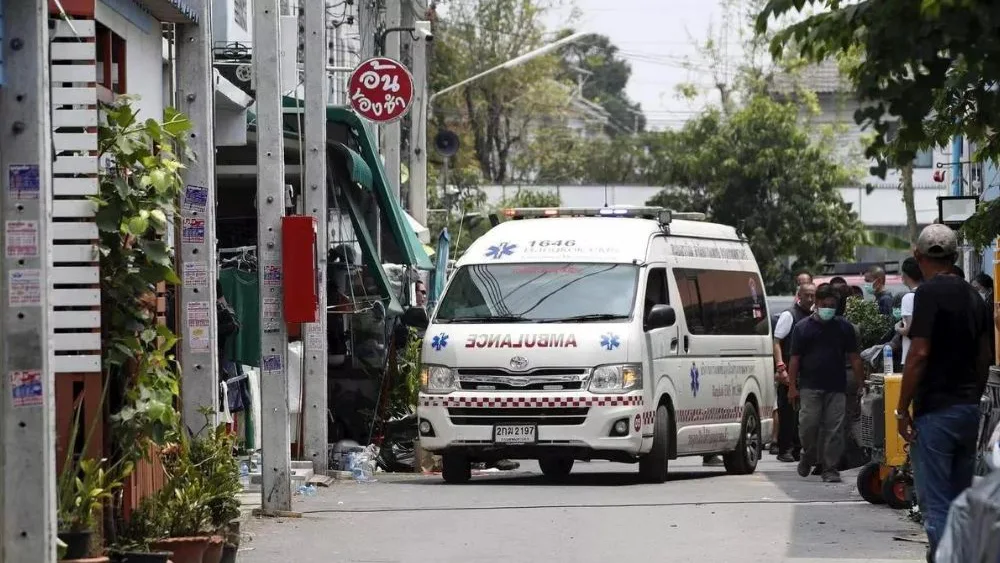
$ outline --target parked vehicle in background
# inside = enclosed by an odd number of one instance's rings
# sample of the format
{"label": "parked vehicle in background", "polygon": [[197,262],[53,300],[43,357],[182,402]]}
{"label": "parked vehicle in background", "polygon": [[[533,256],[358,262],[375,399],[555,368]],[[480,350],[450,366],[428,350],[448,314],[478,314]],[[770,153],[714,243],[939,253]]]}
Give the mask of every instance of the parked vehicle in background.
{"label": "parked vehicle in background", "polygon": [[650,482],[665,482],[670,458],[723,454],[726,470],[737,475],[755,472],[764,436],[770,436],[774,398],[771,334],[763,282],[748,243],[733,227],[689,220],[661,208],[596,208],[592,209],[508,209],[509,219],[475,241],[460,259],[425,334],[418,411],[421,447],[443,455],[443,478],[451,483],[468,481],[471,463],[508,459],[538,459],[546,477],[568,476],[576,460],[602,459],[639,464],[640,474]]}

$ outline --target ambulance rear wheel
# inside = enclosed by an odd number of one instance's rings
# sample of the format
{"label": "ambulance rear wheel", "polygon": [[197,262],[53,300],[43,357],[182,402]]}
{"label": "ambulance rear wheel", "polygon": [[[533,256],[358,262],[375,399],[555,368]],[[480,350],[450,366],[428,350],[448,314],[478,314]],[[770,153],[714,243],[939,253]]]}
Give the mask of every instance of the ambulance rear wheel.
{"label": "ambulance rear wheel", "polygon": [[654,439],[652,449],[639,460],[639,472],[642,480],[651,483],[662,483],[667,480],[670,449],[670,443],[674,438],[669,410],[665,405],[660,405],[656,411],[654,423]]}
{"label": "ambulance rear wheel", "polygon": [[761,457],[762,445],[761,425],[756,407],[748,401],[744,407],[741,428],[741,436],[735,450],[725,455],[723,459],[727,473],[737,475],[746,475],[754,473]]}
{"label": "ambulance rear wheel", "polygon": [[445,453],[442,457],[442,476],[445,482],[451,484],[460,484],[467,483],[471,478],[471,464],[466,456],[455,453]]}
{"label": "ambulance rear wheel", "polygon": [[566,478],[571,473],[575,460],[571,458],[556,457],[552,458],[543,458],[538,461],[542,472],[545,477],[552,480],[557,480]]}
{"label": "ambulance rear wheel", "polygon": [[885,499],[882,492],[882,482],[880,474],[880,464],[876,462],[870,462],[862,468],[858,474],[856,483],[858,492],[864,500],[872,504],[885,504]]}

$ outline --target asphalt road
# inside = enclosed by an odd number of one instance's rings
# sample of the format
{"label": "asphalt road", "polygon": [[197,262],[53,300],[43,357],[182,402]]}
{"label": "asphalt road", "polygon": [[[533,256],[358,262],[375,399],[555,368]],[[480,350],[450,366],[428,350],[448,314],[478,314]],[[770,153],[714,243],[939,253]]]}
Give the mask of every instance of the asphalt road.
{"label": "asphalt road", "polygon": [[923,544],[894,540],[894,536],[911,537],[921,532],[903,513],[864,503],[853,488],[854,472],[845,473],[843,484],[823,484],[818,477],[799,479],[791,465],[779,464],[768,455],[753,476],[727,476],[721,468],[703,468],[698,457],[673,462],[670,481],[661,485],[639,484],[635,466],[599,462],[578,463],[567,482],[552,485],[542,479],[535,464],[525,463],[519,471],[478,475],[469,486],[447,486],[436,476],[380,475],[379,483],[338,482],[313,497],[296,496],[294,510],[304,513],[301,519],[251,520],[238,560],[245,563],[467,562],[589,562],[670,561],[836,563],[922,561]]}

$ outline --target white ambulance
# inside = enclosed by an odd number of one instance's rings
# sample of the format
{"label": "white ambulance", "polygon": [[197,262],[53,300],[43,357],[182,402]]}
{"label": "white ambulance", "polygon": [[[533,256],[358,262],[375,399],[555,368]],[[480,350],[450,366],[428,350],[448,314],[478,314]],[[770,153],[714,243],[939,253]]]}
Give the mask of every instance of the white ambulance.
{"label": "white ambulance", "polygon": [[509,459],[537,459],[547,478],[568,476],[576,460],[600,459],[639,464],[640,475],[649,482],[665,482],[671,458],[722,453],[728,473],[752,474],[761,456],[762,436],[770,436],[774,402],[772,343],[762,279],[748,244],[732,227],[681,218],[700,214],[679,214],[658,208],[605,208],[587,209],[507,209],[508,218],[473,243],[460,260],[431,319],[424,338],[418,415],[421,447],[443,456],[443,478],[451,484],[470,480],[472,463]]}

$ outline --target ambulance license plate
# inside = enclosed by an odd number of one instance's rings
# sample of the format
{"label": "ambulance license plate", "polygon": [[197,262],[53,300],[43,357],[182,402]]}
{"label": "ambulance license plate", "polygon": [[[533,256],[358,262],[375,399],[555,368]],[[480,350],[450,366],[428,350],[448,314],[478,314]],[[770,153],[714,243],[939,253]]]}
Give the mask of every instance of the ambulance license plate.
{"label": "ambulance license plate", "polygon": [[494,442],[498,444],[511,444],[515,445],[526,444],[534,444],[537,440],[537,426],[533,424],[523,424],[519,425],[496,425],[494,428]]}

